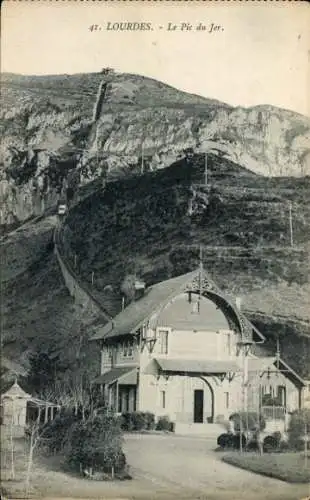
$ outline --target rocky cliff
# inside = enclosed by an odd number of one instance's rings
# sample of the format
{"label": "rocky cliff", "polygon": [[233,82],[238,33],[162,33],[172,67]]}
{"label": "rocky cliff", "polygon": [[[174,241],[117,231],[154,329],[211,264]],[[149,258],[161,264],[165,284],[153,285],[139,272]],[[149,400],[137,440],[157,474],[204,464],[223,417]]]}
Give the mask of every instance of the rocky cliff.
{"label": "rocky cliff", "polygon": [[260,106],[252,108],[234,108],[226,104],[182,92],[157,81],[140,76],[127,74],[94,73],[90,74],[35,77],[7,74],[2,75],[1,150],[0,194],[2,203],[1,216],[1,227],[17,224],[55,205],[60,196],[70,187],[72,194],[77,186],[99,177],[112,179],[147,170],[154,170],[166,167],[182,156],[184,148],[191,147],[197,152],[208,152],[225,157],[254,172],[269,176],[302,176],[310,174],[310,120],[302,115],[270,106]]}

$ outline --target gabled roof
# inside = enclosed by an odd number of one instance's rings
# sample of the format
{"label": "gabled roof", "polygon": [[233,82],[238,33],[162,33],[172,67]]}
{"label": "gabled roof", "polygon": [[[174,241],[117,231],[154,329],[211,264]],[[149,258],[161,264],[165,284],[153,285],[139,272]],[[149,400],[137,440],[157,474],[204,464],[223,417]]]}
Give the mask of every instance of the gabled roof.
{"label": "gabled roof", "polygon": [[18,385],[17,381],[15,381],[13,385],[3,394],[1,395],[1,399],[3,398],[16,399],[20,398],[25,399],[30,399],[31,395],[27,393]]}
{"label": "gabled roof", "polygon": [[208,285],[205,291],[215,296],[220,296],[230,308],[240,324],[241,320],[245,325],[256,332],[260,338],[264,340],[264,336],[248,321],[241,312],[236,309],[212,281],[205,270],[197,269],[196,270],[174,278],[156,284],[146,289],[144,295],[138,300],[130,304],[112,320],[105,325],[95,329],[95,334],[90,338],[93,340],[109,339],[135,333],[151,316],[163,307],[179,293],[183,291],[201,275],[203,279],[207,280]]}
{"label": "gabled roof", "polygon": [[280,358],[278,360],[276,356],[271,357],[255,358],[248,358],[248,362],[249,382],[261,375],[269,370],[274,370],[278,367],[280,372],[293,383],[298,386],[302,387],[306,385],[306,382],[286,363]]}

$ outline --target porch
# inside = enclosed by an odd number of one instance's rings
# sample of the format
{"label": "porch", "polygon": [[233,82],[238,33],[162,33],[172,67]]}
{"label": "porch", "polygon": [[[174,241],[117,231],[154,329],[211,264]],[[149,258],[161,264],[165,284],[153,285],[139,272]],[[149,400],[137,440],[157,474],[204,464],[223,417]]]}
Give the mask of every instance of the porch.
{"label": "porch", "polygon": [[99,376],[95,381],[96,384],[100,385],[102,394],[109,407],[113,409],[117,413],[124,413],[137,411],[137,390],[138,378],[137,369],[132,367],[117,367]]}

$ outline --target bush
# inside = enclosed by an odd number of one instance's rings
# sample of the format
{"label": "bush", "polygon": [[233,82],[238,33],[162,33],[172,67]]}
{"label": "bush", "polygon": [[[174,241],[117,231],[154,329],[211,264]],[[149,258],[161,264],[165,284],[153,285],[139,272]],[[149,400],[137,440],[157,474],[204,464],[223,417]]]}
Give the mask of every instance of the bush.
{"label": "bush", "polygon": [[170,432],[174,432],[174,423],[170,421],[168,417],[166,416],[162,416],[164,417],[159,417],[159,418],[156,424],[156,430],[166,431]]}
{"label": "bush", "polygon": [[240,424],[242,425],[242,429],[254,430],[258,425],[261,431],[265,429],[266,425],[265,419],[261,414],[259,415],[255,412],[241,412],[235,413],[229,417],[234,421],[234,425],[235,431],[240,432]]}
{"label": "bush", "polygon": [[121,419],[121,428],[126,431],[135,431],[150,430],[154,429],[155,425],[155,417],[153,413],[147,412],[130,412],[122,414]]}
{"label": "bush", "polygon": [[155,416],[154,414],[150,412],[146,412],[145,414],[146,428],[148,430],[153,430],[155,427]]}
{"label": "bush", "polygon": [[51,453],[58,453],[64,450],[68,442],[71,429],[74,424],[78,421],[78,417],[77,417],[70,412],[64,414],[56,416],[54,420],[46,424],[42,427],[41,434],[43,438],[42,442],[47,450]]}
{"label": "bush", "polygon": [[121,471],[125,466],[126,461],[125,456],[122,450],[122,434],[119,419],[113,415],[101,414],[85,421],[77,422],[73,425],[70,437],[70,443],[67,455],[67,461],[74,469],[78,470],[81,468],[91,468],[96,471],[110,472],[113,467],[115,472]]}
{"label": "bush", "polygon": [[279,442],[274,436],[270,435],[266,437],[263,442],[263,448],[264,452],[271,452],[276,450],[279,446]]}
{"label": "bush", "polygon": [[[306,432],[309,437],[310,435],[310,409],[300,409],[292,413],[289,424],[288,433],[288,441],[290,448],[294,449],[299,451],[304,449],[304,437]],[[308,446],[309,448],[309,441]]]}
{"label": "bush", "polygon": [[225,434],[221,434],[217,439],[217,445],[224,449],[227,448],[232,448],[233,446],[233,435],[231,434],[223,433]]}
{"label": "bush", "polygon": [[240,440],[242,443],[242,449],[245,449],[246,445],[246,438],[244,434],[243,433],[241,437],[240,434],[240,432],[232,437],[232,447],[235,449],[240,449]]}

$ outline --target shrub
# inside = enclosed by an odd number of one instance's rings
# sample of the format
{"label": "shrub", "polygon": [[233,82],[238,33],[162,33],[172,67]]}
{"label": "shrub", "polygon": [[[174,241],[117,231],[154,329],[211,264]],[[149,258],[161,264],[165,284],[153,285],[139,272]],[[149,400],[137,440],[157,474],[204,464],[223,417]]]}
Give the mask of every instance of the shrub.
{"label": "shrub", "polygon": [[91,468],[95,471],[99,471],[110,472],[113,467],[115,472],[122,470],[126,464],[125,456],[122,450],[122,436],[119,419],[113,415],[101,414],[84,421],[77,422],[73,425],[70,437],[70,443],[67,455],[67,461],[74,469],[79,470],[80,467],[84,468]]}
{"label": "shrub", "polygon": [[121,428],[126,431],[134,431],[150,430],[154,429],[155,425],[155,417],[153,413],[147,412],[128,412],[122,414],[121,419]]}
{"label": "shrub", "polygon": [[222,448],[231,448],[233,445],[233,435],[225,433],[223,434],[221,434],[217,439],[217,444]]}
{"label": "shrub", "polygon": [[146,429],[149,430],[153,430],[155,427],[155,416],[154,414],[150,412],[146,412],[145,415]]}
{"label": "shrub", "polygon": [[236,449],[240,449],[240,440],[242,443],[242,448],[243,450],[246,446],[246,438],[244,434],[243,433],[240,437],[240,432],[239,434],[233,435],[232,440],[232,447]]}
{"label": "shrub", "polygon": [[166,416],[162,416],[161,418],[160,416],[156,424],[156,430],[168,431],[169,432],[174,432],[174,423],[170,421],[168,417]]}
{"label": "shrub", "polygon": [[274,451],[278,448],[279,444],[278,440],[274,437],[274,436],[270,435],[266,437],[263,442],[263,448],[264,452],[270,452]]}
{"label": "shrub", "polygon": [[234,427],[236,432],[240,431],[240,423],[243,429],[253,430],[259,425],[260,430],[264,430],[266,425],[264,417],[260,413],[259,415],[255,412],[241,412],[237,413],[233,413],[230,417],[234,422]]}
{"label": "shrub", "polygon": [[145,413],[141,412],[134,412],[132,415],[134,430],[140,431],[146,429],[146,420]]}
{"label": "shrub", "polygon": [[130,413],[123,413],[120,417],[120,425],[122,430],[126,431],[130,431],[134,430],[134,424],[132,416],[134,414]]}
{"label": "shrub", "polygon": [[44,439],[43,442],[45,447],[50,453],[59,452],[64,450],[68,442],[70,432],[73,425],[78,421],[78,417],[69,412],[61,415],[57,415],[54,420],[44,425],[42,429],[41,433]]}
{"label": "shrub", "polygon": [[[288,442],[290,447],[296,450],[300,450],[304,449],[304,440],[305,432],[309,437],[310,433],[310,409],[300,409],[292,413],[289,424],[288,433]],[[308,446],[309,448],[309,441]]]}

